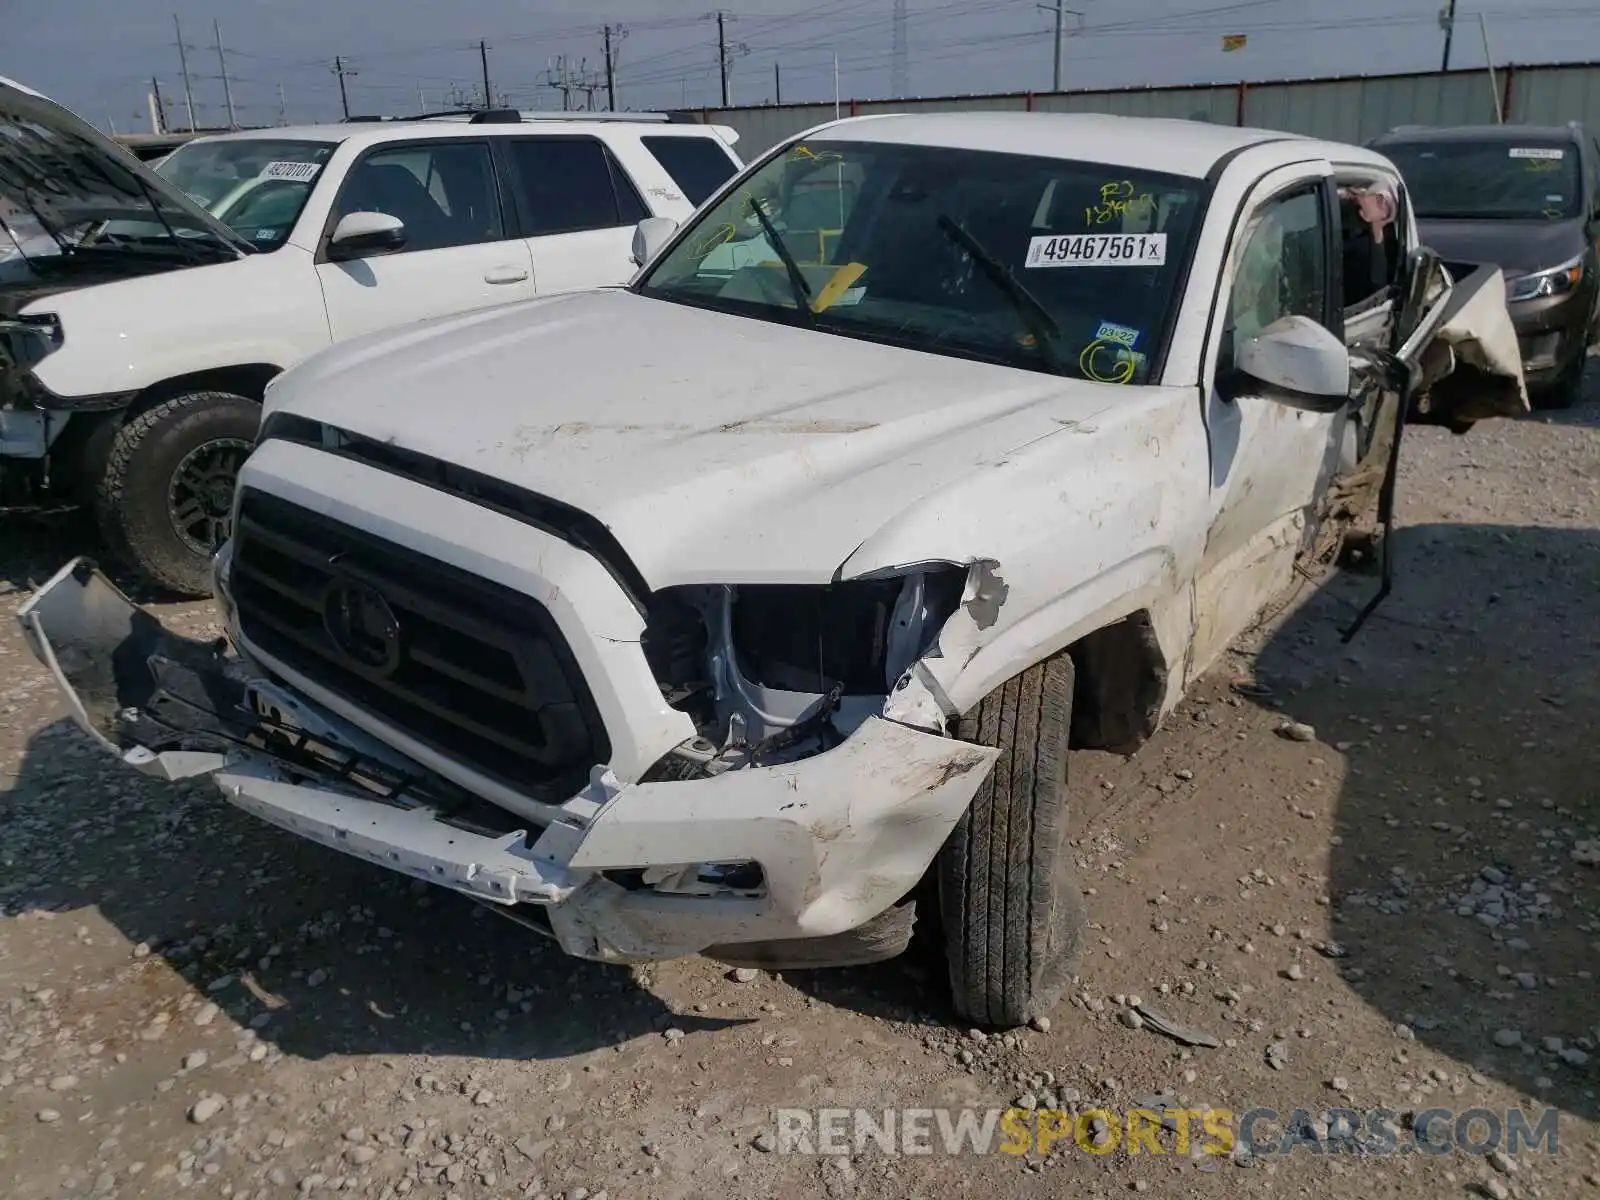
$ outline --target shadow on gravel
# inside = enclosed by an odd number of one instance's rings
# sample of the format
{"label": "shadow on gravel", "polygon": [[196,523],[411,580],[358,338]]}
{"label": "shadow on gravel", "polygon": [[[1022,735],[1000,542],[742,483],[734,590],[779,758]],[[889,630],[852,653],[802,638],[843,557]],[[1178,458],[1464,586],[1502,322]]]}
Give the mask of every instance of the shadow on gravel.
{"label": "shadow on gravel", "polygon": [[[1286,716],[1315,726],[1319,740],[1345,751],[1346,767],[1328,869],[1335,936],[1349,953],[1336,964],[1353,990],[1391,1022],[1408,1025],[1420,1042],[1516,1087],[1535,1104],[1551,1103],[1590,1120],[1600,1118],[1600,983],[1578,971],[1600,973],[1600,868],[1573,860],[1574,842],[1600,834],[1600,749],[1592,723],[1600,700],[1600,530],[1425,524],[1400,531],[1396,593],[1349,646],[1340,644],[1340,632],[1377,583],[1373,578],[1341,576],[1314,597],[1261,650],[1256,669]],[[1379,1098],[1396,1109],[1408,1107],[1399,1096]],[[1430,1099],[1449,1106],[1448,1093]]]}
{"label": "shadow on gravel", "polygon": [[452,893],[382,871],[268,826],[228,805],[208,782],[170,786],[138,777],[97,747],[68,722],[60,720],[33,737],[0,814],[0,845],[9,864],[0,882],[0,901],[8,910],[68,912],[92,907],[133,943],[145,942],[196,990],[287,1053],[313,1060],[329,1055],[408,1054],[554,1060],[676,1028],[691,1032],[743,1023],[737,1020],[672,1013],[625,970],[569,959],[538,935]]}

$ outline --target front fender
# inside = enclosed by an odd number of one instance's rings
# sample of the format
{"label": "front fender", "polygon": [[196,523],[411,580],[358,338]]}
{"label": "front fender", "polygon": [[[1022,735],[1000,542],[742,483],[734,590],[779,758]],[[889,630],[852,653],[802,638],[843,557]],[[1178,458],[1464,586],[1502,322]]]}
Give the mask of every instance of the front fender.
{"label": "front fender", "polygon": [[[1205,432],[1192,389],[1126,388],[1123,399],[1089,420],[1066,425],[1057,433],[1014,449],[954,487],[920,497],[841,565],[839,578],[856,578],[918,563],[953,562],[969,566],[968,588],[959,611],[947,622],[933,651],[913,668],[913,679],[889,701],[917,709],[916,723],[928,727],[936,707],[948,718],[970,709],[1001,682],[1095,631],[1140,611],[1147,612],[1168,668],[1181,664],[1192,632],[1191,581],[1198,565],[1209,501],[1209,467]],[[1169,669],[1169,679],[1179,681],[1184,672]]]}
{"label": "front fender", "polygon": [[278,250],[233,261],[186,268],[59,293],[35,302],[28,311],[55,313],[61,321],[62,346],[36,364],[34,374],[60,408],[94,407],[92,398],[130,395],[169,378],[248,363],[269,363],[286,368],[329,344],[330,336],[321,292],[309,254],[287,245]]}

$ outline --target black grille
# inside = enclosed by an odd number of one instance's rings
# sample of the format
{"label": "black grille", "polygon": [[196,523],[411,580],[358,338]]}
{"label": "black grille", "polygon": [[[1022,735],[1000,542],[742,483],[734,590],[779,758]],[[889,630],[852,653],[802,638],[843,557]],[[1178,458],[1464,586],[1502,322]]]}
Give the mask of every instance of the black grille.
{"label": "black grille", "polygon": [[[607,760],[611,752],[602,723],[565,640],[544,606],[524,595],[272,496],[249,490],[242,495],[234,540],[232,587],[241,630],[248,641],[300,674],[447,756],[532,795],[564,797],[584,785],[592,766]],[[373,651],[374,638],[356,647],[335,615],[339,595],[379,598],[393,620],[388,653]]]}

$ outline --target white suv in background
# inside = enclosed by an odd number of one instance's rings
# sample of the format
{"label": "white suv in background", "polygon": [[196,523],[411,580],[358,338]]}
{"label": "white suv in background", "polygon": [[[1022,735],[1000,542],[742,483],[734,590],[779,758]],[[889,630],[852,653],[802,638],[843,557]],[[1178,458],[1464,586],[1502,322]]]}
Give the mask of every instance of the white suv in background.
{"label": "white suv in background", "polygon": [[64,502],[93,504],[111,554],[156,584],[190,595],[208,590],[210,558],[225,535],[235,475],[254,440],[264,387],[277,374],[329,344],[396,325],[569,290],[625,283],[636,269],[629,252],[636,223],[650,216],[681,220],[739,169],[732,131],[643,113],[611,118],[488,112],[466,117],[255,130],[191,141],[150,172],[81,121],[38,94],[0,78],[0,215],[6,214],[0,260],[0,510]]}

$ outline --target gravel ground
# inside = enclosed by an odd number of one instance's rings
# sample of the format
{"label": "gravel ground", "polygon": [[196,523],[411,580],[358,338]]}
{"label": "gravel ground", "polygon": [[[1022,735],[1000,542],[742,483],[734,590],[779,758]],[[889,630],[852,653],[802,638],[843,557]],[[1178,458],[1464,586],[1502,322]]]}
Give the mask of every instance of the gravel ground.
{"label": "gravel ground", "polygon": [[[1600,704],[1600,385],[1587,405],[1555,417],[1489,422],[1465,438],[1419,429],[1407,438],[1398,588],[1378,617],[1348,646],[1338,632],[1376,580],[1349,575],[1303,591],[1275,620],[1246,638],[1136,759],[1083,754],[1073,763],[1074,843],[1092,921],[1071,999],[1037,1030],[986,1038],[951,1023],[935,959],[923,952],[873,969],[805,974],[734,973],[699,958],[628,971],[575,962],[472,904],[288,837],[227,807],[208,786],[160,787],[117,767],[75,730],[9,621],[0,630],[0,1167],[7,1196],[286,1196],[335,1190],[371,1197],[697,1198],[714,1195],[1194,1197],[1600,1196],[1600,797],[1594,719]],[[1162,1134],[1163,1154],[1090,1154],[1065,1141],[1047,1156],[813,1156],[774,1152],[778,1107],[1128,1106],[1156,1096],[1165,1105],[1324,1110],[1559,1107],[1558,1154],[1357,1156],[1305,1145],[1289,1156],[1189,1156]],[[0,529],[0,608],[8,610],[85,537],[72,521]],[[1143,1027],[1132,1006],[1150,1007],[1220,1043],[1188,1049]],[[193,631],[210,621],[205,606],[160,606],[161,615]]]}

